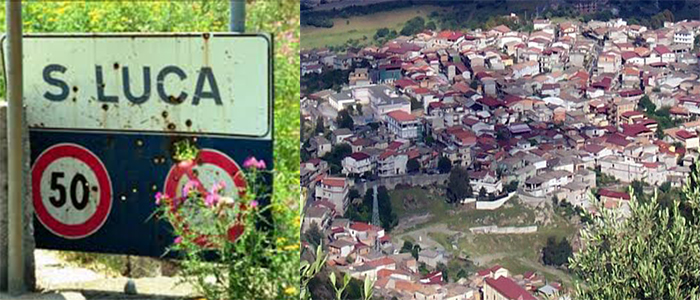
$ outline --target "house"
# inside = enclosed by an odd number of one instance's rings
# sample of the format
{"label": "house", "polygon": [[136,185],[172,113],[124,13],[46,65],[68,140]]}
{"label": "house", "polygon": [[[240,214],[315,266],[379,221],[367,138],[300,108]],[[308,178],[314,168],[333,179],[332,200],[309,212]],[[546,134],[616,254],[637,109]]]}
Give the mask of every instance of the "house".
{"label": "house", "polygon": [[422,262],[431,267],[434,268],[436,267],[438,263],[443,263],[447,262],[445,261],[443,253],[437,251],[431,250],[421,250],[419,253],[418,262]]}
{"label": "house", "polygon": [[328,201],[334,205],[336,213],[342,216],[347,208],[349,203],[348,195],[349,191],[349,185],[346,178],[336,177],[326,177],[321,179],[316,186],[315,193],[315,197],[316,201]]}
{"label": "house", "polygon": [[356,68],[354,71],[349,73],[349,79],[348,77],[349,85],[352,86],[363,86],[368,85],[370,84],[369,73],[367,68]]}
{"label": "house", "polygon": [[420,138],[422,130],[421,131],[422,126],[421,122],[414,116],[402,110],[396,110],[390,112],[386,114],[385,119],[388,129],[393,133],[400,139],[411,139]]}
{"label": "house", "polygon": [[647,171],[642,164],[626,158],[618,156],[610,155],[599,160],[601,172],[614,177],[622,182],[629,183],[635,180],[644,180],[647,176]]}
{"label": "house", "polygon": [[336,145],[345,141],[345,139],[350,137],[353,135],[352,131],[347,128],[341,128],[334,130],[332,133],[332,141],[333,145]]}
{"label": "house", "polygon": [[677,141],[682,143],[686,149],[698,149],[700,146],[700,140],[697,133],[694,130],[690,131],[683,129],[672,131],[670,130],[664,131],[671,140]]}
{"label": "house", "polygon": [[631,198],[629,193],[624,192],[614,191],[606,189],[601,189],[598,191],[599,199],[605,208],[616,208],[628,206],[628,204]]}
{"label": "house", "polygon": [[486,277],[483,289],[483,300],[537,300],[537,298],[535,297],[526,290],[517,284],[511,279],[507,277],[500,277],[496,279]]}
{"label": "house", "polygon": [[314,224],[322,231],[327,228],[330,224],[331,218],[333,212],[329,208],[322,205],[313,205],[307,209],[304,215],[304,222],[302,228],[302,232],[304,232],[310,228]]}
{"label": "house", "polygon": [[543,197],[557,190],[573,181],[573,173],[563,170],[550,170],[536,176],[528,178],[525,182],[524,191],[536,197]]}
{"label": "house", "polygon": [[316,137],[312,137],[309,141],[309,147],[307,150],[315,156],[317,157],[321,157],[327,153],[331,151],[331,142],[326,139],[325,137],[321,136],[314,136]]}
{"label": "house", "polygon": [[526,61],[521,63],[515,64],[511,67],[512,69],[512,79],[518,79],[527,76],[532,76],[536,75],[540,73],[539,63],[536,61]]}
{"label": "house", "polygon": [[342,90],[341,92],[332,94],[328,96],[328,101],[331,106],[338,111],[340,111],[350,106],[355,106],[356,101],[351,90]]}
{"label": "house", "polygon": [[338,239],[328,244],[328,252],[331,257],[335,256],[340,257],[346,257],[353,251],[355,243],[347,240],[342,239]]}
{"label": "house", "polygon": [[509,275],[509,271],[501,266],[500,265],[496,265],[490,268],[477,271],[476,276],[477,277],[482,279],[489,278],[497,279],[501,277],[508,277]]}
{"label": "house", "polygon": [[674,43],[679,44],[685,46],[689,49],[693,49],[693,46],[695,37],[693,32],[684,29],[678,31],[674,33],[673,40]]}
{"label": "house", "polygon": [[378,157],[377,163],[377,170],[378,176],[383,177],[393,176],[405,174],[407,165],[408,157],[405,153],[398,153],[393,150],[387,150]]}
{"label": "house", "polygon": [[488,194],[493,194],[497,195],[501,193],[503,189],[502,182],[497,176],[496,173],[497,172],[484,170],[480,171],[472,172],[469,174],[470,184],[474,193],[479,193],[483,187]]}
{"label": "house", "polygon": [[307,187],[311,187],[315,186],[316,181],[320,180],[324,174],[327,174],[329,170],[328,163],[325,161],[318,158],[313,158],[309,160],[300,164],[300,182],[301,186]]}
{"label": "house", "polygon": [[362,175],[368,172],[374,171],[374,164],[371,160],[369,155],[363,152],[353,152],[350,156],[346,157],[342,160],[342,167],[343,165],[342,173],[346,175],[353,174],[358,175]]}

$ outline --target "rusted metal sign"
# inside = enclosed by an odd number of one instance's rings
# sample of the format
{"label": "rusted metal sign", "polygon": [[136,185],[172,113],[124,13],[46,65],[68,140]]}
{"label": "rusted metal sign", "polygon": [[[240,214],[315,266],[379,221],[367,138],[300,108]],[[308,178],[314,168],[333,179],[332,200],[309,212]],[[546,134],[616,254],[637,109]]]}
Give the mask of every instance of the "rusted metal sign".
{"label": "rusted metal sign", "polygon": [[30,132],[33,200],[36,212],[36,243],[39,248],[61,249],[160,256],[172,240],[167,226],[148,217],[154,212],[154,193],[166,190],[176,194],[191,175],[176,169],[172,156],[174,143],[182,139],[190,139],[201,149],[194,172],[205,186],[222,180],[227,183],[227,192],[233,194],[243,185],[239,165],[250,155],[272,162],[272,44],[269,37],[260,35],[203,33],[199,34],[151,35],[29,35],[24,37],[24,95]]}

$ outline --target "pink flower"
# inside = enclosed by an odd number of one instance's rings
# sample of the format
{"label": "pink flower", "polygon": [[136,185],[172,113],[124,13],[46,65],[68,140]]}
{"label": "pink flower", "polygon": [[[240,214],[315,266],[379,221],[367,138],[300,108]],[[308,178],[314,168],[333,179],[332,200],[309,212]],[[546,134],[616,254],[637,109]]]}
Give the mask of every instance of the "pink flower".
{"label": "pink flower", "polygon": [[223,181],[218,182],[220,183],[216,183],[211,187],[210,192],[212,194],[218,194],[219,192],[220,191],[226,187],[226,183]]}
{"label": "pink flower", "polygon": [[266,163],[262,160],[258,160],[254,157],[249,157],[249,158],[245,160],[243,165],[245,168],[252,169],[259,169],[261,170],[266,168]]}
{"label": "pink flower", "polygon": [[205,198],[204,202],[207,207],[211,207],[217,204],[218,201],[220,197],[218,194],[214,193],[209,193]]}
{"label": "pink flower", "polygon": [[249,158],[245,160],[243,164],[244,168],[253,168],[257,167],[258,163],[257,159],[254,157],[249,157]]}
{"label": "pink flower", "polygon": [[255,200],[253,200],[252,202],[251,200],[250,207],[254,209],[255,208],[258,206],[258,202]]}
{"label": "pink flower", "polygon": [[160,192],[157,192],[155,196],[156,201],[155,202],[156,205],[160,205],[162,199],[167,198],[169,197],[165,194]]}
{"label": "pink flower", "polygon": [[182,242],[183,238],[181,236],[177,236],[174,240],[174,242],[173,240],[174,244],[178,244]]}
{"label": "pink flower", "polygon": [[197,181],[193,180],[189,180],[185,185],[183,188],[183,193],[182,191],[183,196],[184,196],[188,195],[190,191],[194,188],[198,188],[200,185],[201,184]]}

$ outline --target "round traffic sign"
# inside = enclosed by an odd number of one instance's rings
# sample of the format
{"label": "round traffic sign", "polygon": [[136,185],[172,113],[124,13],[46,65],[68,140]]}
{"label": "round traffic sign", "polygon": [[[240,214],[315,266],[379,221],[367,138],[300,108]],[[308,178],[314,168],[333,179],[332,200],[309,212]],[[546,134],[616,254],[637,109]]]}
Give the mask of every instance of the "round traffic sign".
{"label": "round traffic sign", "polygon": [[32,168],[32,196],[36,215],[40,222],[50,231],[56,235],[69,239],[78,239],[86,237],[92,234],[102,227],[109,215],[112,204],[112,193],[111,180],[105,166],[95,154],[80,145],[69,143],[61,143],[52,146],[43,151],[36,160]]}
{"label": "round traffic sign", "polygon": [[223,182],[225,186],[222,194],[237,197],[244,193],[246,184],[242,173],[236,162],[231,158],[222,152],[212,149],[201,149],[196,158],[191,164],[184,163],[173,165],[167,175],[164,186],[164,192],[169,196],[178,198],[182,196],[182,191],[187,182],[191,180],[199,182],[200,188],[211,188],[215,183]]}

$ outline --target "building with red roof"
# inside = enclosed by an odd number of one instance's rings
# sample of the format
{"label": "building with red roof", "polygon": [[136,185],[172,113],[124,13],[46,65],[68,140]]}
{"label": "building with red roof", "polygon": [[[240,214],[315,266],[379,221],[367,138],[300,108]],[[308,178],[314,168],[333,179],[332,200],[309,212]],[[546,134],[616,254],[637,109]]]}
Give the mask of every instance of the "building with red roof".
{"label": "building with red roof", "polygon": [[413,139],[420,138],[422,130],[421,129],[422,125],[420,121],[414,116],[401,110],[396,110],[390,112],[385,115],[385,120],[387,124],[388,129],[399,138],[404,139]]}
{"label": "building with red roof", "polygon": [[325,177],[318,182],[315,189],[315,197],[316,201],[328,201],[334,205],[334,209],[338,215],[343,215],[349,204],[348,196],[349,190],[349,185],[346,178],[338,177]]}
{"label": "building with red roof", "polygon": [[500,277],[496,279],[490,278],[486,278],[483,290],[484,300],[537,300],[537,298],[535,297],[522,287],[518,285],[511,279],[507,277]]}

